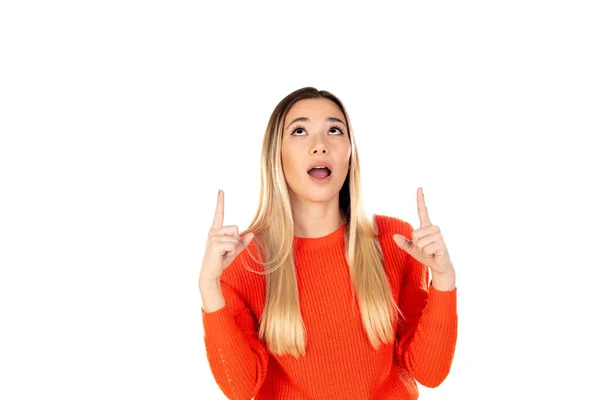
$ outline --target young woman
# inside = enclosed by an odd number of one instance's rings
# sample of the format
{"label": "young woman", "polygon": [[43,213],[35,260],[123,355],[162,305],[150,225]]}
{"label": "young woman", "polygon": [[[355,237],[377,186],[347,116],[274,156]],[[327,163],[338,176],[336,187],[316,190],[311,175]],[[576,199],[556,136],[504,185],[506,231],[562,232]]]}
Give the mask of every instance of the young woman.
{"label": "young woman", "polygon": [[365,214],[361,199],[359,158],[349,118],[341,101],[331,93],[308,87],[292,92],[277,105],[270,118],[263,141],[261,164],[261,186],[258,210],[248,229],[240,233],[236,225],[224,226],[224,193],[219,191],[213,224],[209,232],[199,280],[206,351],[209,364],[217,384],[229,399],[246,400],[281,399],[285,400],[358,399],[417,399],[416,380],[427,387],[436,387],[447,377],[453,360],[457,334],[455,273],[439,228],[430,222],[421,187],[416,191],[420,227],[415,231],[407,221],[389,216],[375,215],[370,220]]}

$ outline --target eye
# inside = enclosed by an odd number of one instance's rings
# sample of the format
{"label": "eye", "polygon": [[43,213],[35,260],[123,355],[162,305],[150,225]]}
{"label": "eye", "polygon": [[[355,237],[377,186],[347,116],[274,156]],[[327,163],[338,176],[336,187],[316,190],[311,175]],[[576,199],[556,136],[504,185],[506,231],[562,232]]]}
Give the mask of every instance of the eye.
{"label": "eye", "polygon": [[294,134],[298,131],[302,131],[305,129],[301,127],[294,127],[292,130],[292,131],[291,135],[294,136],[303,136],[301,135],[296,135]]}
{"label": "eye", "polygon": [[[303,135],[295,135],[296,132],[301,131],[305,131],[305,129],[301,126],[299,125],[295,125],[291,130],[291,135],[294,136],[305,136]],[[343,135],[344,133],[343,127],[336,124],[334,124],[330,127],[330,131],[333,130],[337,130],[340,132],[338,133],[333,135]]]}
{"label": "eye", "polygon": [[341,132],[337,135],[343,135],[344,133],[343,128],[340,126],[335,124],[331,126],[330,130],[338,129],[337,130]]}

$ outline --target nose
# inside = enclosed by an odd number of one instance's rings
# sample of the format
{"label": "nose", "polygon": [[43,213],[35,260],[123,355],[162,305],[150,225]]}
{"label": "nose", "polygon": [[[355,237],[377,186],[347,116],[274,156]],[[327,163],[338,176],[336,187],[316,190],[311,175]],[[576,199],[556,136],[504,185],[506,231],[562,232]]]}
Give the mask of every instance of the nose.
{"label": "nose", "polygon": [[311,153],[314,154],[322,153],[323,154],[327,154],[328,150],[326,148],[325,144],[321,141],[313,146],[311,150]]}
{"label": "nose", "polygon": [[[327,154],[328,152],[328,145],[327,132],[323,132],[323,135],[320,132],[312,136],[311,150],[311,154]],[[324,138],[323,136],[324,134],[325,136]]]}

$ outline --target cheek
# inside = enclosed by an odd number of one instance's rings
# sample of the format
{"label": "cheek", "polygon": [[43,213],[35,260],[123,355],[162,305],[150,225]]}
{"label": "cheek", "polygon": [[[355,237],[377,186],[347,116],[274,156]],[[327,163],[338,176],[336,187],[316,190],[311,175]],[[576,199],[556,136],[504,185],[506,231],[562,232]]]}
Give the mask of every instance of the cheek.
{"label": "cheek", "polygon": [[297,158],[295,155],[294,149],[289,147],[290,146],[282,146],[282,165],[284,169],[285,170],[283,171],[288,173],[294,170],[297,162]]}
{"label": "cheek", "polygon": [[349,143],[343,143],[345,144],[340,144],[340,146],[336,149],[339,156],[339,161],[344,165],[349,165],[349,162],[351,154],[351,148]]}

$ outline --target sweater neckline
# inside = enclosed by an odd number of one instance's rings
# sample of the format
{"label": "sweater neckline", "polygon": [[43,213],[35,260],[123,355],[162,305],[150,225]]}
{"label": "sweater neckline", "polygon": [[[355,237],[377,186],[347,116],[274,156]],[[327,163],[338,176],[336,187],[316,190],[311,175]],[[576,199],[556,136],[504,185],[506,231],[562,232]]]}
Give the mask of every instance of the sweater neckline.
{"label": "sweater neckline", "polygon": [[345,219],[340,226],[330,233],[326,235],[319,237],[300,237],[294,236],[294,245],[298,248],[306,249],[310,250],[328,247],[343,242],[345,229],[347,224]]}

